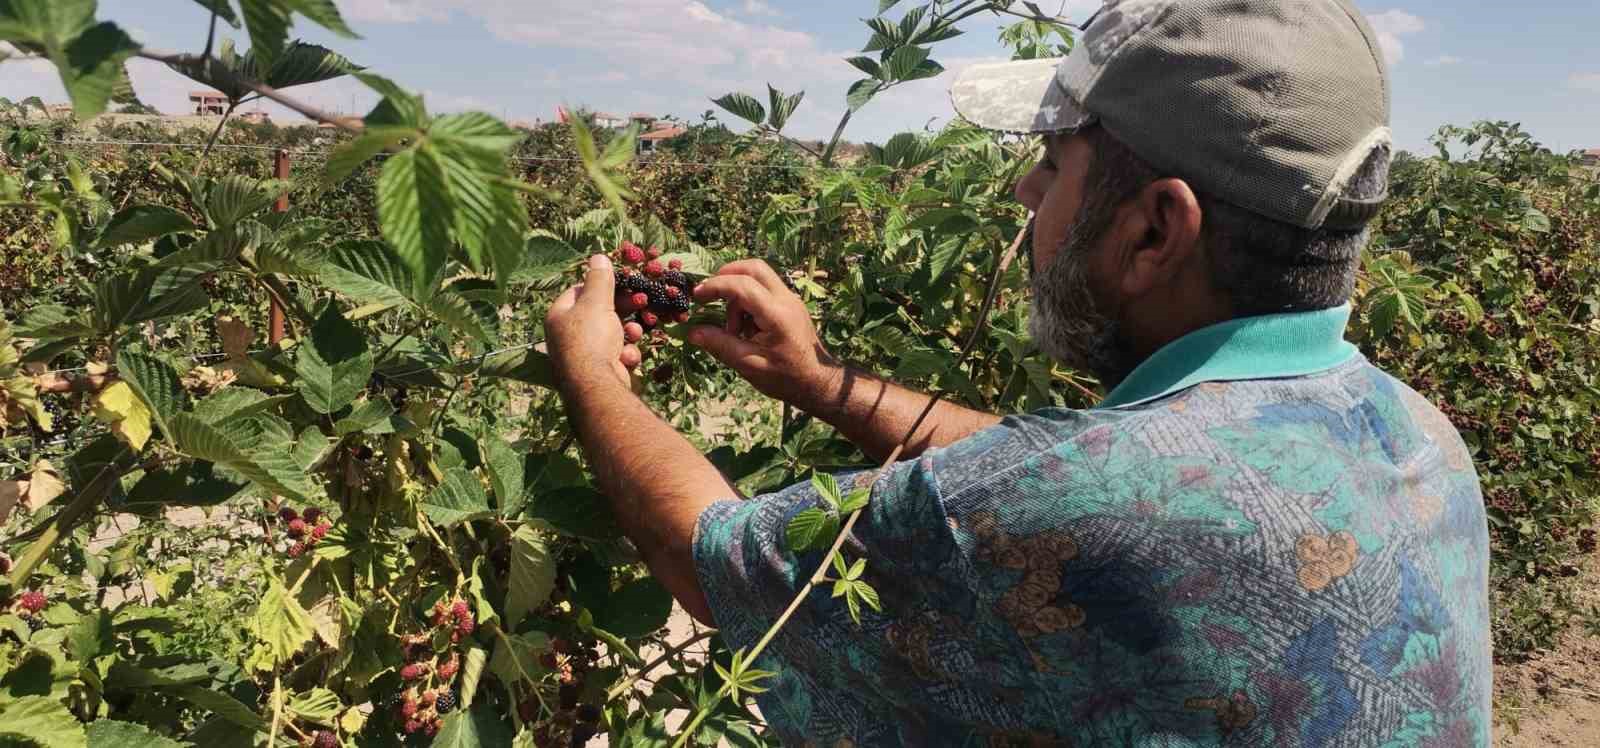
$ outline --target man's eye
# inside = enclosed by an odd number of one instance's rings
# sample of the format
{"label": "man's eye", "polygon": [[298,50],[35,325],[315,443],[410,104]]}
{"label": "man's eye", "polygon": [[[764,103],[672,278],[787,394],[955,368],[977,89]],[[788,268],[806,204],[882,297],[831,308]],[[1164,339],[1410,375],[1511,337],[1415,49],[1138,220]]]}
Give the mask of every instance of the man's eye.
{"label": "man's eye", "polygon": [[1056,171],[1056,166],[1052,159],[1046,154],[1039,162],[1038,167],[1053,171]]}

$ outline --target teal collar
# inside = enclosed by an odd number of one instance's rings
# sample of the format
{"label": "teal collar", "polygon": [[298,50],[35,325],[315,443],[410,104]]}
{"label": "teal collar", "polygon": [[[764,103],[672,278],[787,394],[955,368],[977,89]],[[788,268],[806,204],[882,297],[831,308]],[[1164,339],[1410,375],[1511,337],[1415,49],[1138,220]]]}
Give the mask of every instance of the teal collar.
{"label": "teal collar", "polygon": [[1142,404],[1203,382],[1252,380],[1302,376],[1330,369],[1357,356],[1357,349],[1343,337],[1352,309],[1347,305],[1323,310],[1239,318],[1198,330],[1166,345],[1143,362],[1095,408],[1100,409],[1118,408]]}

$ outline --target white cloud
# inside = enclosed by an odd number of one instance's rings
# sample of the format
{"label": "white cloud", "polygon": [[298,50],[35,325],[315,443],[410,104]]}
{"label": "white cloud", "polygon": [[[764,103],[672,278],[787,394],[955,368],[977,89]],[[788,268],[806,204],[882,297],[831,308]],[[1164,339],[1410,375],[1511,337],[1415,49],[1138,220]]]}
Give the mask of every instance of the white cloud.
{"label": "white cloud", "polygon": [[1424,65],[1431,67],[1450,66],[1462,63],[1463,59],[1455,56],[1446,54],[1426,61]]}
{"label": "white cloud", "polygon": [[342,14],[349,20],[360,22],[389,23],[413,23],[424,20],[438,21],[446,18],[446,13],[429,0],[340,0],[339,4]]}
{"label": "white cloud", "polygon": [[1575,73],[1570,76],[1568,80],[1569,87],[1580,90],[1600,93],[1600,72],[1587,72],[1583,73]]}
{"label": "white cloud", "polygon": [[1391,64],[1397,64],[1404,58],[1404,45],[1401,37],[1417,34],[1425,30],[1425,23],[1421,18],[1402,10],[1395,9],[1367,15],[1368,20],[1378,36],[1378,41],[1387,61]]}
{"label": "white cloud", "polygon": [[756,16],[780,16],[783,14],[764,0],[744,0],[742,7],[742,11],[747,15]]}

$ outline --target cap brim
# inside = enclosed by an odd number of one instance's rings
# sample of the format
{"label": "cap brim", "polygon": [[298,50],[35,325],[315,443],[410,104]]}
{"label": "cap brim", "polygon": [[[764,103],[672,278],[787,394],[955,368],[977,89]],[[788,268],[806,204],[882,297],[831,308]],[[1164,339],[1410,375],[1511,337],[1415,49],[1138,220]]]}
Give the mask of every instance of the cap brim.
{"label": "cap brim", "polygon": [[1049,58],[993,64],[973,65],[962,72],[950,90],[953,105],[961,117],[981,128],[1012,133],[1039,133],[1075,130],[1092,121],[1093,117],[1069,96],[1057,81],[1057,70],[1063,58]]}

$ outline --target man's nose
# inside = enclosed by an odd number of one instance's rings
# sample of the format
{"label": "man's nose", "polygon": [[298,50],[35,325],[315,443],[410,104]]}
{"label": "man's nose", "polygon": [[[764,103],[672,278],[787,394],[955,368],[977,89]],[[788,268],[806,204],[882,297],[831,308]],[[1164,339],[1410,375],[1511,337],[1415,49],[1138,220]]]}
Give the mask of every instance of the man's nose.
{"label": "man's nose", "polygon": [[1039,188],[1038,170],[1036,166],[1028,172],[1014,187],[1013,193],[1017,201],[1032,211],[1037,212],[1042,198],[1042,192]]}

